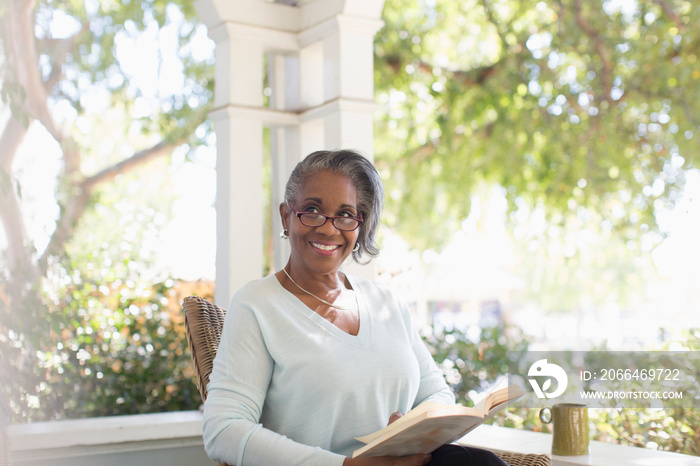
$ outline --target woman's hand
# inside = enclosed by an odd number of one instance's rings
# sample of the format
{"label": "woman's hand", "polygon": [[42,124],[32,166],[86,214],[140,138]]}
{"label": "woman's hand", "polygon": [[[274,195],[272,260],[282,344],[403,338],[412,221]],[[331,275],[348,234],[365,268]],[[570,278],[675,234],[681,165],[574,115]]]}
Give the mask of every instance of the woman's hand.
{"label": "woman's hand", "polygon": [[346,458],[343,463],[343,466],[425,466],[431,461],[431,455],[427,454],[417,454],[412,456],[402,457],[382,457],[360,458]]}
{"label": "woman's hand", "polygon": [[388,422],[389,426],[391,424],[400,418],[405,414],[401,412],[395,412],[391,414]]}
{"label": "woman's hand", "polygon": [[[417,454],[412,456],[402,457],[382,457],[360,458],[346,458],[342,466],[420,466],[427,465],[431,459],[431,455],[427,454]],[[388,423],[389,425],[401,418],[404,414],[401,412],[395,412],[390,415]]]}

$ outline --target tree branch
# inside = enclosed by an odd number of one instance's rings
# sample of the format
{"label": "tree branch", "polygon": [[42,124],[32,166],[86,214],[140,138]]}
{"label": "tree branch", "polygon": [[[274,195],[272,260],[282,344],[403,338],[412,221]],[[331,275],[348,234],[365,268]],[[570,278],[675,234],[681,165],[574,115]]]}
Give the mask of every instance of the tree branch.
{"label": "tree branch", "polygon": [[38,261],[38,269],[43,276],[47,270],[49,257],[56,255],[63,249],[67,241],[69,240],[78,221],[82,217],[90,197],[90,193],[85,191],[78,190],[66,203],[60,206],[60,215],[56,223],[56,227],[45,250],[41,255]]}
{"label": "tree branch", "polygon": [[32,261],[30,249],[27,244],[27,234],[24,220],[21,211],[21,207],[11,179],[10,172],[0,168],[0,219],[4,227],[8,243],[7,256],[10,275],[16,279],[19,275],[26,276],[27,274],[37,277]]}
{"label": "tree branch", "polygon": [[89,31],[89,22],[82,22],[81,29],[70,37],[58,39],[44,39],[41,43],[45,53],[51,58],[51,72],[44,84],[47,93],[50,93],[53,86],[64,76],[63,67],[68,53],[74,47],[76,39],[84,33]]}
{"label": "tree branch", "polygon": [[104,169],[97,173],[85,179],[79,186],[86,191],[92,191],[96,185],[113,179],[118,175],[159,157],[171,153],[180,143],[166,141],[162,141],[152,147],[141,151],[122,161]]}
{"label": "tree branch", "polygon": [[602,65],[601,74],[601,81],[603,86],[604,92],[603,100],[611,102],[612,76],[613,66],[609,59],[603,42],[598,31],[589,24],[582,14],[582,0],[574,0],[574,6],[576,23],[593,42],[595,46],[597,53],[601,60]]}
{"label": "tree branch", "polygon": [[39,259],[38,266],[42,274],[46,272],[49,257],[58,254],[64,248],[66,243],[71,237],[74,229],[83,214],[94,191],[99,185],[111,180],[120,174],[124,173],[159,157],[169,154],[179,144],[163,141],[150,148],[141,151],[122,161],[104,169],[93,175],[73,184],[72,195],[61,207],[61,212],[54,231],[46,248]]}
{"label": "tree branch", "polygon": [[38,68],[39,61],[36,46],[33,17],[36,1],[32,0],[21,1],[15,0],[9,2],[4,24],[6,48],[10,67],[15,70],[17,80],[24,88],[26,95],[26,99],[23,105],[25,111],[41,122],[48,132],[60,143],[63,138],[48,108],[48,94]]}
{"label": "tree branch", "polygon": [[683,31],[686,28],[682,21],[680,17],[674,10],[672,6],[668,4],[668,2],[664,0],[651,0],[660,6],[664,12],[675,24],[679,31]]}
{"label": "tree branch", "polygon": [[450,70],[454,77],[460,80],[464,86],[469,86],[482,85],[489,78],[497,74],[498,69],[496,64],[490,65],[474,69],[469,71],[455,70],[454,71]]}
{"label": "tree branch", "polygon": [[[451,69],[449,68],[443,70],[450,74],[462,84],[467,87],[472,86],[481,85],[489,78],[496,74],[498,63],[468,70]],[[384,57],[384,61],[394,74],[398,73],[404,68],[400,55],[388,55]],[[420,60],[414,60],[409,62],[419,71],[433,75],[434,64]]]}
{"label": "tree branch", "polygon": [[498,35],[503,51],[508,51],[508,45],[506,40],[504,36],[499,27],[500,22],[498,20],[495,16],[492,10],[489,6],[486,0],[481,0],[481,3],[484,10],[489,21],[495,29]]}
{"label": "tree branch", "polygon": [[22,123],[12,116],[10,116],[0,137],[0,169],[9,175],[11,172],[11,168],[18,148],[28,130]]}

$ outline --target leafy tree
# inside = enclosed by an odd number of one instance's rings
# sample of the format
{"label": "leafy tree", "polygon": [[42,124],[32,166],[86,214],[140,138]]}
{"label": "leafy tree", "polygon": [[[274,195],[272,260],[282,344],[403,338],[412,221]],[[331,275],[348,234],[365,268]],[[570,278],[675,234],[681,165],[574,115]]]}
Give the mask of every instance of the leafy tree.
{"label": "leafy tree", "polygon": [[[0,259],[0,374],[3,380],[0,407],[19,420],[27,416],[54,417],[69,413],[100,413],[114,405],[108,392],[102,397],[96,383],[125,383],[128,371],[117,371],[110,361],[131,361],[136,375],[152,377],[148,383],[164,384],[163,371],[181,374],[183,359],[182,347],[164,357],[171,362],[151,365],[148,360],[159,360],[160,344],[169,349],[178,333],[171,332],[175,321],[165,312],[163,284],[165,279],[144,274],[152,260],[140,254],[142,242],[152,238],[146,226],[157,220],[156,211],[169,209],[170,203],[159,191],[161,180],[142,168],[172,154],[196,157],[194,149],[208,138],[212,131],[205,119],[210,107],[213,88],[213,56],[205,28],[198,23],[191,0],[168,1],[70,2],[9,0],[0,5],[0,93],[4,126],[0,127],[0,218],[8,243]],[[53,139],[60,158],[57,176],[55,221],[40,219],[49,234],[45,245],[37,239],[28,225],[30,202],[22,195],[29,190],[15,170],[20,145],[36,132],[39,127]],[[140,195],[128,186],[147,185],[150,176],[159,206],[123,216],[128,197]],[[126,399],[130,406],[163,407],[172,394],[140,400]],[[71,406],[71,402],[82,398],[70,391],[94,394],[99,405]],[[146,323],[127,317],[130,307],[154,314]],[[50,166],[54,153],[34,154],[40,167]],[[144,288],[144,295],[125,297],[134,286]],[[162,327],[168,331],[166,337],[151,341]],[[157,355],[140,354],[150,345]],[[138,168],[143,179],[129,177]]]}
{"label": "leafy tree", "polygon": [[686,169],[697,168],[700,155],[697,103],[700,99],[700,62],[697,55],[700,25],[700,5],[688,0],[644,0],[636,2],[565,0],[561,2],[493,0],[469,0],[460,2],[387,0],[384,10],[385,27],[376,35],[376,96],[384,108],[378,122],[376,160],[387,185],[387,222],[421,246],[438,247],[470,212],[469,195],[482,180],[503,185],[512,211],[522,204],[546,206],[550,219],[559,222],[594,211],[622,237],[637,241],[644,232],[655,229],[654,209],[679,199]]}
{"label": "leafy tree", "polygon": [[[22,319],[29,311],[18,312],[19,303],[27,303],[53,258],[62,256],[76,226],[103,186],[119,175],[158,157],[171,154],[175,148],[184,144],[198,145],[208,132],[204,124],[213,90],[211,57],[197,58],[194,44],[206,33],[197,24],[191,1],[107,2],[63,2],[10,0],[0,11],[3,51],[2,100],[12,111],[0,137],[0,216],[8,241],[6,256],[9,308],[16,308],[11,314]],[[57,196],[59,212],[47,246],[37,251],[22,213],[22,188],[11,172],[20,145],[34,122],[40,124],[59,145],[62,164]],[[155,51],[153,70],[158,88],[153,90],[138,81],[134,68],[144,64],[129,62],[129,50],[140,46],[145,36],[164,41],[168,38],[173,41],[173,56],[166,56],[162,48]],[[92,133],[106,108],[119,110],[122,121],[118,128],[96,135]]]}
{"label": "leafy tree", "polygon": [[[37,344],[25,344],[33,334],[12,337],[11,329],[0,337],[3,382],[0,393],[6,399],[15,422],[187,409],[195,409],[200,402],[186,341],[180,302],[187,290],[155,267],[160,224],[164,223],[166,215],[158,210],[163,204],[169,205],[163,192],[167,186],[166,160],[160,160],[134,173],[121,175],[124,182],[103,187],[94,208],[86,212],[67,247],[65,259],[50,264],[42,284],[42,295],[48,310],[37,323],[40,338]],[[210,290],[198,288],[188,292],[211,298]],[[128,202],[129,193],[145,200],[140,203]],[[147,175],[152,183],[139,183],[139,176]],[[115,230],[114,224],[124,226]]]}

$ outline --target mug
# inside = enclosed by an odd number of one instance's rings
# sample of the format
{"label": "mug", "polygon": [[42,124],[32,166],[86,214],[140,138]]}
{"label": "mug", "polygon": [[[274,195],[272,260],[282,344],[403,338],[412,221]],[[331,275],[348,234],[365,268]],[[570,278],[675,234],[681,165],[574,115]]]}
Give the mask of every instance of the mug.
{"label": "mug", "polygon": [[[589,422],[587,405],[583,404],[569,403],[563,403],[561,404],[556,404],[551,408],[544,408],[540,410],[539,415],[541,421],[546,424],[553,422],[553,427],[552,455],[571,456],[585,455],[589,454]],[[544,416],[549,412],[548,419]]]}

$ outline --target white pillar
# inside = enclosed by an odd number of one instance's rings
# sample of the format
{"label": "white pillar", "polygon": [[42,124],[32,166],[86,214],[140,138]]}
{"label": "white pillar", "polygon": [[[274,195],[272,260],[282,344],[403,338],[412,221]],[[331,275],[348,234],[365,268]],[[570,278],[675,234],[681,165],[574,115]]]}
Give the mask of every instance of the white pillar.
{"label": "white pillar", "polygon": [[[272,174],[271,220],[274,238],[274,256],[273,261],[274,267],[278,270],[286,264],[290,253],[289,241],[281,239],[280,234],[282,227],[278,206],[284,199],[284,193],[286,182],[294,166],[302,157],[300,151],[300,137],[298,125],[289,125],[282,127],[273,128],[270,135],[271,142]],[[272,54],[269,59],[268,78],[272,93],[270,97],[270,107],[277,110],[294,109],[299,108],[299,60],[293,56],[278,54]]]}
{"label": "white pillar", "polygon": [[244,110],[248,108],[261,107],[263,102],[263,50],[260,44],[242,34],[226,23],[210,30],[210,36],[216,41],[216,57],[214,110],[210,116],[214,123],[217,136],[217,194],[216,201],[217,223],[217,236],[215,303],[227,307],[234,292],[252,279],[258,278],[262,275],[263,253],[263,182],[262,166],[263,154],[263,120],[249,117]]}

